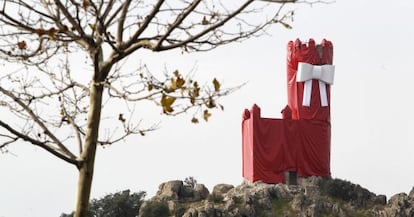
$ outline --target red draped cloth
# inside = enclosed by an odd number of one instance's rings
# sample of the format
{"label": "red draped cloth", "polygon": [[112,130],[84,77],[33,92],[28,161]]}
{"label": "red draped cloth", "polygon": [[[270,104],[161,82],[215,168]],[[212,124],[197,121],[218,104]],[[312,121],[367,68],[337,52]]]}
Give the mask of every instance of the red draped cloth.
{"label": "red draped cloth", "polygon": [[330,86],[326,85],[326,91],[328,99],[328,106],[321,106],[319,83],[317,79],[312,80],[311,98],[310,106],[302,106],[304,87],[304,82],[297,82],[296,78],[299,62],[308,63],[314,65],[332,64],[333,54],[333,47],[331,41],[323,40],[321,44],[317,46],[311,38],[308,43],[303,43],[298,40],[289,42],[287,50],[287,72],[288,94],[288,104],[282,112],[283,119],[262,118],[260,114],[260,108],[255,104],[250,111],[246,109],[243,116],[242,127],[243,176],[245,178],[253,182],[260,180],[267,183],[279,183],[285,181],[285,171],[296,171],[299,177],[316,176],[330,177],[330,145],[331,137],[330,114]]}

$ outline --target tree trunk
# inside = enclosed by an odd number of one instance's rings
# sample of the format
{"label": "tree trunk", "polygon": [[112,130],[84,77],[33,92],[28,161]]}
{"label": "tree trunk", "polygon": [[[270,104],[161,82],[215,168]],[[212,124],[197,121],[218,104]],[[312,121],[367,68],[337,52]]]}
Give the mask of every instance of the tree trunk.
{"label": "tree trunk", "polygon": [[103,88],[101,84],[97,84],[93,82],[90,88],[90,101],[88,117],[87,125],[87,129],[85,137],[85,141],[81,155],[82,162],[79,169],[78,187],[74,217],[88,217],[89,203],[90,195],[93,177],[95,156],[96,152],[101,110]]}

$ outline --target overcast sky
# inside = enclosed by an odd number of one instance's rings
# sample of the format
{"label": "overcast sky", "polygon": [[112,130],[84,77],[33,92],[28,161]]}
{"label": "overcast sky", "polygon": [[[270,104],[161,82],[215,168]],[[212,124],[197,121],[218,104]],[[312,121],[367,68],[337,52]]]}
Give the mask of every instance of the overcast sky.
{"label": "overcast sky", "polygon": [[[414,143],[413,139],[414,107],[413,87],[414,77],[414,40],[414,30],[412,23],[414,19],[414,2],[406,0],[382,1],[371,0],[361,1],[339,1],[328,5],[296,5],[296,14],[292,31],[279,26],[270,29],[271,35],[225,46],[211,52],[196,54],[182,54],[178,52],[169,52],[162,54],[141,53],[140,60],[156,70],[165,68],[178,69],[183,73],[189,72],[195,67],[197,75],[202,79],[218,78],[226,87],[248,82],[242,89],[222,100],[225,107],[224,112],[214,111],[210,122],[196,125],[190,123],[191,116],[168,118],[151,117],[161,121],[162,128],[144,137],[133,137],[125,142],[104,149],[99,148],[96,163],[96,170],[91,197],[96,198],[121,190],[146,191],[150,197],[155,194],[161,182],[192,176],[212,190],[214,184],[225,183],[236,185],[242,183],[241,134],[241,113],[256,102],[262,109],[262,116],[280,118],[280,112],[286,104],[286,45],[289,40],[314,38],[319,43],[324,37],[334,43],[335,80],[331,90],[332,135],[331,171],[333,177],[348,180],[367,188],[374,193],[390,196],[400,192],[409,192],[414,185]],[[0,154],[0,217],[52,217],[73,210],[77,183],[77,172],[74,167],[54,158],[43,150],[24,144],[17,144],[8,149],[14,154]],[[152,107],[139,109],[144,115]],[[149,123],[154,119],[144,120]]]}

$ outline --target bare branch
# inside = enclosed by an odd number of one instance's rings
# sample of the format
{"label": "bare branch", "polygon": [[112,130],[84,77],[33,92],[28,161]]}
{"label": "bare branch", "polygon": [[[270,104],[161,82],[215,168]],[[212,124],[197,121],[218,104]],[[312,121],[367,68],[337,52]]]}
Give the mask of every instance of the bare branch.
{"label": "bare branch", "polygon": [[10,144],[14,143],[15,142],[20,138],[16,137],[13,137],[8,135],[0,134],[0,137],[4,137],[10,140],[4,142],[1,144],[0,145],[0,150],[4,149],[5,148]]}
{"label": "bare branch", "polygon": [[123,40],[123,36],[124,26],[125,22],[129,7],[131,3],[131,0],[128,0],[123,4],[123,8],[121,14],[120,13],[118,22],[117,37],[117,43],[119,47],[122,44]]}
{"label": "bare branch", "polygon": [[[17,141],[18,138],[31,143],[32,144],[40,147],[46,150],[57,157],[65,161],[74,165],[78,166],[80,162],[78,162],[74,156],[69,155],[68,156],[66,152],[61,152],[61,149],[56,149],[51,146],[50,147],[47,143],[41,142],[26,135],[25,135],[14,129],[10,126],[1,120],[0,121],[0,126],[7,130],[11,133],[18,137],[13,140]],[[0,148],[1,148],[5,147],[4,146],[3,144]]]}
{"label": "bare branch", "polygon": [[159,129],[158,125],[154,125],[149,128],[145,129],[138,129],[138,126],[134,127],[131,128],[129,125],[124,122],[124,134],[116,138],[112,138],[110,137],[104,140],[99,140],[98,143],[103,146],[113,145],[114,144],[126,139],[128,137],[132,135],[136,135],[145,136],[146,134],[146,133],[154,131],[158,129]]}
{"label": "bare branch", "polygon": [[74,119],[71,115],[68,115],[68,112],[62,104],[62,108],[66,118],[67,118],[73,129],[75,133],[76,138],[78,143],[79,149],[79,154],[81,154],[83,150],[83,146],[81,134],[81,130],[77,124],[76,123]]}
{"label": "bare branch", "polygon": [[[70,14],[66,7],[64,6],[60,0],[54,0],[55,3],[59,9],[64,15],[65,17],[78,32],[81,36],[81,38],[85,36],[85,33],[83,29],[80,24],[80,22],[76,21],[74,17]],[[79,7],[76,4],[74,5],[77,7]]]}
{"label": "bare branch", "polygon": [[259,0],[257,1],[262,1],[274,3],[280,3],[278,4],[283,3],[294,3],[298,1],[299,0]]}
{"label": "bare branch", "polygon": [[222,21],[215,24],[193,36],[191,36],[185,40],[182,41],[178,43],[172,44],[168,46],[163,46],[157,48],[156,51],[158,51],[173,49],[179,47],[181,47],[191,42],[193,42],[199,38],[216,29],[222,26],[231,19],[233,18],[240,13],[247,7],[256,0],[249,0],[245,2],[245,3],[232,13],[230,14],[224,19]]}
{"label": "bare branch", "polygon": [[196,0],[189,4],[187,8],[183,10],[183,12],[178,15],[176,19],[170,26],[168,29],[159,40],[157,44],[154,48],[154,50],[159,50],[160,46],[161,47],[164,40],[169,37],[172,32],[186,19],[188,15],[194,11],[197,6],[201,1],[202,0]]}
{"label": "bare branch", "polygon": [[311,5],[311,6],[315,4],[331,4],[337,2],[334,0],[327,1],[323,0],[297,0],[296,3],[300,3],[307,4]]}
{"label": "bare branch", "polygon": [[[0,92],[7,96],[11,98],[24,109],[24,111],[28,113],[31,118],[43,129],[45,134],[50,137],[63,153],[67,154],[71,159],[76,159],[76,156],[67,149],[61,142],[46,126],[43,122],[43,121],[39,119],[37,115],[25,104],[17,97],[11,92],[4,89],[5,88],[0,87]],[[46,150],[50,149],[48,146]],[[39,143],[35,144],[39,146]],[[25,141],[29,141],[31,140],[27,140]]]}
{"label": "bare branch", "polygon": [[[106,7],[104,13],[102,15],[102,20],[106,20],[107,17],[113,8],[115,1],[116,0],[109,0],[109,1],[106,5]],[[111,23],[113,18],[111,18],[103,25],[108,26],[110,26],[110,22]],[[114,15],[119,13],[118,12],[123,8],[121,7],[119,7],[119,9],[114,13]],[[102,4],[102,8],[103,6],[105,4]]]}
{"label": "bare branch", "polygon": [[[125,44],[123,47],[125,51],[129,50],[128,51],[127,53],[131,53],[137,49],[144,46],[141,45],[136,45],[142,43],[143,40],[138,40],[142,33],[146,30],[150,23],[155,17],[159,11],[165,0],[158,0],[157,3],[151,11],[145,18],[143,22],[140,27],[131,37]],[[147,39],[147,45],[145,45],[145,47],[152,47],[151,43]]]}

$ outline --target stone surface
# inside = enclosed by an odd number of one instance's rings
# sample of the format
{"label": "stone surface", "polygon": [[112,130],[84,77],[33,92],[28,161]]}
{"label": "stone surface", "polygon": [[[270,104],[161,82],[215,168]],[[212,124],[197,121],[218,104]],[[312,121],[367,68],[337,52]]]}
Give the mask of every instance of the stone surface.
{"label": "stone surface", "polygon": [[204,199],[208,198],[209,194],[210,194],[208,189],[206,188],[204,184],[196,184],[193,191],[194,191],[193,196],[195,201],[203,200]]}
{"label": "stone surface", "polygon": [[169,181],[165,183],[163,183],[159,185],[159,189],[156,196],[162,198],[174,200],[178,200],[183,194],[184,193],[184,189],[183,182],[179,180],[172,180],[174,181]]}
{"label": "stone surface", "polygon": [[226,193],[232,189],[234,188],[234,186],[229,184],[216,184],[218,185],[214,186],[212,194],[219,195],[225,194]]}
{"label": "stone surface", "polygon": [[236,186],[225,184],[219,184],[214,187],[211,195],[204,185],[198,184],[193,187],[186,185],[181,181],[171,181],[161,184],[157,195],[142,205],[155,204],[160,207],[160,203],[151,203],[151,201],[162,201],[169,210],[169,216],[182,217],[272,217],[277,216],[288,217],[292,216],[305,217],[333,216],[338,217],[358,216],[389,217],[414,217],[414,187],[408,195],[404,193],[396,194],[387,201],[385,195],[377,195],[358,185],[339,179],[329,179],[313,177],[305,179],[298,179],[298,185],[274,184],[268,184],[260,182],[250,183],[245,181],[240,185]]}

